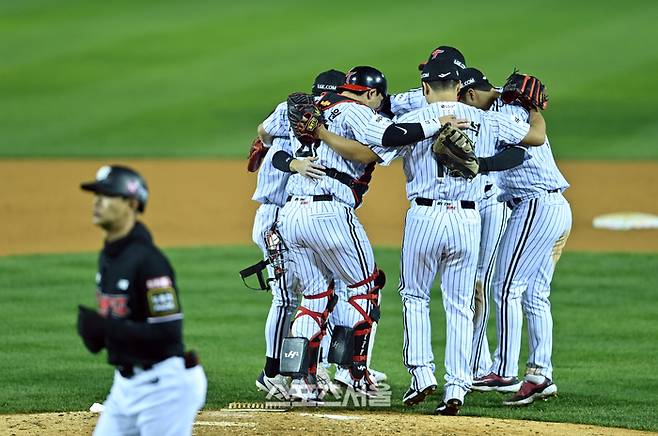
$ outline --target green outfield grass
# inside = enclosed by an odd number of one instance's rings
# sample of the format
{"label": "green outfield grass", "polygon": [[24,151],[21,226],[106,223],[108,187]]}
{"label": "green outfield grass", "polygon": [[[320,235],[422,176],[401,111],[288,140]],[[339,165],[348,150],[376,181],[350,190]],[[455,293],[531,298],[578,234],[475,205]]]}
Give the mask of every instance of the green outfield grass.
{"label": "green outfield grass", "polygon": [[552,104],[545,114],[555,153],[559,159],[657,159],[658,122],[653,112],[658,91],[658,52],[655,48],[658,1],[640,0],[621,5],[615,2],[555,0],[550,3],[476,0],[466,3],[380,0],[374,4],[340,0],[320,5],[293,0],[232,2],[226,1],[117,1],[110,4],[77,0],[50,1],[6,0],[0,3],[0,157],[244,157],[257,125],[291,91],[309,89],[313,77],[321,70],[367,64],[380,68],[388,76],[392,93],[418,86],[417,64],[439,43],[461,47],[470,65],[482,68],[494,84],[501,84],[515,66],[539,76],[547,85]]}
{"label": "green outfield grass", "polygon": [[[555,322],[555,379],[561,395],[548,402],[517,409],[503,408],[499,393],[468,395],[464,414],[470,415],[596,424],[658,431],[658,376],[655,370],[658,352],[654,343],[658,334],[656,295],[658,280],[655,271],[658,255],[630,255],[566,253],[560,263],[555,278],[552,298]],[[112,370],[105,362],[105,354],[94,356],[85,350],[75,331],[76,304],[94,305],[95,253],[0,257],[0,289],[4,292],[0,320],[2,388],[0,392],[0,412],[86,410],[93,402],[103,400],[111,384]],[[209,380],[207,409],[218,409],[233,401],[258,401],[263,399],[253,384],[264,362],[263,328],[270,301],[269,294],[246,290],[237,276],[237,271],[260,257],[257,248],[191,248],[166,250],[178,272],[182,303],[185,311],[185,334],[187,346],[199,349]],[[411,411],[403,407],[399,399],[410,381],[401,361],[402,329],[400,299],[397,293],[398,249],[378,249],[376,253],[378,261],[388,272],[390,280],[383,297],[383,312],[372,366],[388,373],[393,391],[393,409],[412,413],[431,413],[438,396]],[[437,376],[441,379],[445,321],[437,287],[432,306]]]}

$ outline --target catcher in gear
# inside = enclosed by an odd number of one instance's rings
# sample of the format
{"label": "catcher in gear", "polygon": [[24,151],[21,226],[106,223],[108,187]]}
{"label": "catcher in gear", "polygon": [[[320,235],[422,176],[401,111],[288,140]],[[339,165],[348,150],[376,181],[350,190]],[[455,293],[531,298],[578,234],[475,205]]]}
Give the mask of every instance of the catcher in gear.
{"label": "catcher in gear", "polygon": [[501,99],[506,104],[517,103],[528,110],[533,109],[539,109],[543,110],[547,108],[548,102],[548,97],[545,93],[545,87],[539,79],[533,76],[518,73],[518,70],[515,69],[507,79],[502,91]]}

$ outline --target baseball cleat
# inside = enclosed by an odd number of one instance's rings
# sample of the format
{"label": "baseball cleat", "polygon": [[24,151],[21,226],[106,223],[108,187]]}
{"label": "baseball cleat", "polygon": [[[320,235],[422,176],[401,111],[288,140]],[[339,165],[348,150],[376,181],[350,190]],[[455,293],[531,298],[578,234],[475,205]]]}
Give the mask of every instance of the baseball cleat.
{"label": "baseball cleat", "polygon": [[387,380],[387,377],[386,373],[375,370],[371,368],[368,368],[368,371],[372,378],[378,383],[383,382]]}
{"label": "baseball cleat", "polygon": [[454,416],[458,415],[462,405],[462,401],[458,399],[450,399],[440,403],[435,410],[435,414],[439,415]]}
{"label": "baseball cleat", "polygon": [[308,375],[306,377],[292,380],[289,391],[290,399],[294,401],[299,401],[317,404],[321,404],[321,401],[314,376]]}
{"label": "baseball cleat", "polygon": [[340,399],[342,396],[341,390],[337,384],[333,383],[328,373],[326,368],[321,364],[317,366],[317,372],[316,376],[319,394],[320,398],[324,398],[329,393],[336,399]]}
{"label": "baseball cleat", "polygon": [[352,386],[352,379],[349,370],[346,368],[341,367],[337,367],[334,377],[334,381],[338,384],[344,387]]}
{"label": "baseball cleat", "polygon": [[437,389],[437,385],[431,385],[426,387],[419,391],[414,389],[411,387],[407,390],[402,399],[403,403],[407,406],[411,406],[415,405],[424,401],[426,397],[430,395]]}
{"label": "baseball cleat", "polygon": [[338,367],[334,376],[334,380],[338,385],[370,398],[376,397],[377,387],[377,383],[372,375],[368,375],[368,371],[360,380],[354,380],[348,368]]}
{"label": "baseball cleat", "polygon": [[287,378],[280,374],[271,378],[265,375],[263,370],[258,377],[255,384],[258,389],[266,393],[268,399],[273,398],[280,400],[285,401],[290,399],[288,392],[289,391]]}
{"label": "baseball cleat", "polygon": [[514,406],[527,405],[533,403],[536,399],[541,399],[545,400],[552,396],[557,396],[557,387],[550,379],[546,378],[541,384],[534,383],[525,379],[519,391],[514,396],[507,400],[503,401],[503,405]]}
{"label": "baseball cleat", "polygon": [[521,387],[521,383],[517,377],[507,377],[509,378],[502,377],[492,372],[485,376],[474,379],[471,388],[471,390],[479,392],[488,392],[492,391],[512,393],[517,392]]}

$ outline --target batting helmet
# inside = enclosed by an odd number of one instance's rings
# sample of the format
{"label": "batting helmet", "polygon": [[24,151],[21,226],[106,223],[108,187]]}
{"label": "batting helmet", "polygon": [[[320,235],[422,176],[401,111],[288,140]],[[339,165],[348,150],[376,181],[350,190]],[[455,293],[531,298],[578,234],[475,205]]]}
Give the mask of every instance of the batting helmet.
{"label": "batting helmet", "polygon": [[387,80],[382,72],[370,66],[358,66],[353,68],[346,73],[346,77],[345,84],[339,86],[339,89],[351,91],[367,91],[371,89],[376,89],[381,95],[387,95]]}
{"label": "batting helmet", "polygon": [[128,167],[118,165],[102,166],[98,171],[97,171],[95,181],[80,184],[81,189],[92,192],[109,196],[118,196],[126,198],[133,198],[138,200],[138,211],[143,213],[149,195],[148,188],[145,181],[140,174]]}

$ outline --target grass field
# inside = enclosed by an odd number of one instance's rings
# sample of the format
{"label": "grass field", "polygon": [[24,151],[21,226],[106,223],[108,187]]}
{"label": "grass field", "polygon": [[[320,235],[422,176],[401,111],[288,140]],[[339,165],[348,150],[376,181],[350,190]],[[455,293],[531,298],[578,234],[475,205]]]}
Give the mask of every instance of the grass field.
{"label": "grass field", "polygon": [[0,3],[0,90],[0,157],[106,157],[125,156],[244,157],[258,124],[291,91],[309,89],[313,77],[322,70],[368,64],[378,67],[387,75],[392,93],[418,86],[417,64],[438,44],[456,45],[465,53],[468,64],[485,70],[494,84],[501,84],[514,67],[536,74],[547,84],[552,105],[546,113],[550,137],[558,159],[658,158],[658,122],[653,113],[658,90],[658,52],[651,42],[658,39],[655,21],[658,3],[651,0],[637,0],[621,6],[613,2],[555,0],[547,4],[536,2],[474,0],[466,4],[445,4],[416,0],[401,2],[390,0],[360,6],[351,1],[339,0],[319,6],[297,0],[232,2],[226,1],[117,1],[110,4],[77,0],[6,0]]}
{"label": "grass field", "polygon": [[[555,322],[555,377],[561,396],[548,402],[517,409],[502,408],[499,393],[469,395],[464,413],[470,415],[596,424],[658,431],[658,418],[655,413],[658,402],[658,376],[655,371],[658,308],[655,303],[655,290],[658,284],[655,268],[658,255],[615,255],[566,253],[558,266],[552,294]],[[94,356],[85,350],[75,331],[76,304],[94,304],[95,253],[0,257],[0,288],[4,290],[0,321],[2,389],[0,393],[0,412],[85,410],[95,401],[103,400],[111,384],[112,368],[105,363],[105,354]],[[237,271],[258,258],[259,252],[254,248],[229,247],[219,248],[170,249],[166,250],[178,272],[183,306],[186,314],[185,333],[187,346],[200,351],[209,380],[207,409],[217,409],[232,401],[258,401],[264,399],[252,385],[264,362],[263,326],[270,300],[269,294],[250,291],[239,280]],[[402,328],[400,299],[396,291],[398,250],[380,249],[375,251],[378,261],[390,273],[390,281],[384,293],[383,314],[377,337],[373,366],[388,373],[392,385],[394,410],[406,410],[399,401],[410,380],[401,362]],[[432,311],[438,379],[442,374],[444,320],[438,288],[434,292]],[[431,413],[436,397],[409,413]]]}
{"label": "grass field", "polygon": [[[231,2],[227,0],[90,2],[81,0],[3,0],[0,5],[0,158],[244,158],[257,126],[290,91],[307,90],[319,71],[365,64],[380,68],[387,76],[392,94],[418,86],[417,63],[439,44],[460,47],[469,65],[481,68],[494,84],[501,84],[514,67],[538,75],[546,84],[552,101],[545,115],[554,152],[558,160],[579,159],[642,160],[658,159],[658,122],[654,106],[658,96],[657,1],[641,0],[626,3],[559,0],[549,2],[505,0],[447,4],[417,0],[368,3],[338,0],[318,5],[297,0]],[[554,366],[560,397],[522,409],[503,408],[496,393],[469,395],[464,414],[508,418],[572,422],[658,431],[658,352],[657,255],[566,253],[558,267],[552,293],[555,322]],[[76,304],[94,305],[96,253],[0,257],[0,344],[0,413],[83,410],[106,397],[113,372],[104,354],[93,356],[85,350],[75,331]],[[271,295],[245,289],[236,272],[261,256],[256,247],[205,247],[166,250],[178,273],[184,310],[186,346],[199,350],[209,379],[207,410],[220,408],[233,401],[261,401],[253,382],[264,364],[263,329]],[[400,403],[410,379],[403,365],[401,305],[397,291],[398,249],[377,249],[377,259],[389,275],[372,366],[388,373],[393,391],[393,409],[413,413],[431,413],[439,396],[411,411]],[[437,378],[441,378],[445,322],[437,285],[432,304]],[[493,318],[489,342],[494,345]]]}

